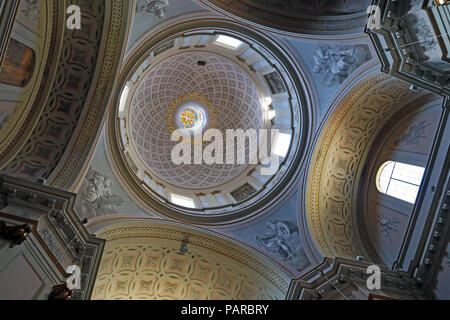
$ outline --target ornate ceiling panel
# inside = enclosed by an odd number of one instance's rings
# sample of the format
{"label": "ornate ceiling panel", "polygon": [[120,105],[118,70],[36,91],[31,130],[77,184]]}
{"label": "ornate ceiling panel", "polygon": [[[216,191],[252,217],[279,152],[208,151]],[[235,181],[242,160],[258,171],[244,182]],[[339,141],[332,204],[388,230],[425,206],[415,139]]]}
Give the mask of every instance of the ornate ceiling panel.
{"label": "ornate ceiling panel", "polygon": [[[169,28],[138,49],[126,66],[114,97],[113,106],[108,125],[108,154],[113,169],[127,187],[150,211],[191,221],[223,221],[250,213],[249,206],[268,205],[273,202],[266,196],[277,188],[283,189],[293,187],[285,181],[295,179],[299,168],[297,164],[301,159],[309,123],[303,119],[309,114],[309,106],[302,93],[303,83],[297,67],[292,64],[291,57],[278,50],[278,44],[258,33],[251,37],[246,28],[241,29],[220,19],[216,21],[189,20],[176,28]],[[191,94],[198,95],[209,101],[215,114],[216,126],[223,133],[229,129],[270,128],[277,129],[291,139],[288,151],[271,172],[260,174],[270,165],[245,161],[247,165],[199,165],[177,166],[171,164],[174,142],[170,141],[170,133],[177,123],[178,113],[170,113],[172,104]],[[237,46],[228,45],[218,40],[222,36],[233,39]],[[172,200],[178,196],[190,201],[188,206]],[[270,120],[271,108],[276,112]],[[251,211],[255,215],[259,212]]]}
{"label": "ornate ceiling panel", "polygon": [[302,0],[267,0],[261,3],[261,1],[249,0],[242,0],[240,1],[256,7],[264,8],[268,11],[271,10],[282,11],[289,15],[293,13],[307,12],[311,14],[318,15],[330,14],[330,15],[355,13],[365,11],[370,2],[371,1],[357,0],[318,0],[314,1]]}

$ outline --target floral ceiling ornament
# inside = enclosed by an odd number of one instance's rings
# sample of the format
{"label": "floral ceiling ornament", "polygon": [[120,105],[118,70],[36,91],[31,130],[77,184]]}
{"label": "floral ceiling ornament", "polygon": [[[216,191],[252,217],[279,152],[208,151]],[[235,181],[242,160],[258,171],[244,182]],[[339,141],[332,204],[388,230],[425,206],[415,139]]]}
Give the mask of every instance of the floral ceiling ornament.
{"label": "floral ceiling ornament", "polygon": [[376,219],[378,223],[381,228],[381,230],[387,239],[391,240],[392,233],[398,231],[397,226],[397,224],[401,222],[396,218],[391,217],[384,214],[383,214]]}
{"label": "floral ceiling ornament", "polygon": [[136,11],[139,13],[150,13],[157,17],[161,18],[165,16],[166,12],[166,8],[169,4],[169,0],[141,0],[137,2]]}
{"label": "floral ceiling ornament", "polygon": [[28,237],[31,232],[31,228],[28,224],[8,226],[5,221],[0,221],[0,238],[2,238],[11,242],[9,247],[12,248],[15,246],[18,246],[22,244]]}

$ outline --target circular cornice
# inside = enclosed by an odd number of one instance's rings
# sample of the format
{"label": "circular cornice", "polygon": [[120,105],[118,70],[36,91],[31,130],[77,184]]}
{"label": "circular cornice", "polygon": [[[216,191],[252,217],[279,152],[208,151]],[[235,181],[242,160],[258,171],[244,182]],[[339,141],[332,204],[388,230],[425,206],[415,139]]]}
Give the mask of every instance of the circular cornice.
{"label": "circular cornice", "polygon": [[[306,102],[304,92],[303,77],[295,62],[291,58],[287,52],[274,41],[265,35],[260,34],[255,30],[250,30],[221,18],[209,18],[205,19],[195,19],[178,23],[166,28],[155,34],[141,45],[129,58],[123,70],[122,75],[132,74],[145,60],[145,55],[160,44],[185,33],[194,31],[209,30],[213,29],[226,34],[235,33],[246,39],[259,42],[254,48],[266,53],[268,47],[275,58],[271,64],[282,70],[292,83],[289,88],[295,94],[289,98],[296,105],[292,116],[295,122],[302,122],[299,133],[295,135],[290,154],[289,167],[281,172],[282,176],[271,183],[271,197],[262,197],[251,205],[233,210],[232,208],[220,214],[203,215],[181,211],[176,208],[169,208],[164,204],[149,198],[145,191],[135,182],[124,161],[119,155],[120,151],[117,142],[117,128],[115,112],[111,112],[108,125],[108,143],[111,154],[109,158],[120,182],[126,186],[137,200],[142,202],[152,210],[169,217],[179,220],[200,224],[225,224],[234,223],[251,217],[270,207],[292,188],[299,176],[298,171],[303,158],[303,152],[310,128],[307,119],[310,113],[310,107]],[[123,76],[117,87],[112,101],[113,109],[117,107],[120,93],[127,79]]]}

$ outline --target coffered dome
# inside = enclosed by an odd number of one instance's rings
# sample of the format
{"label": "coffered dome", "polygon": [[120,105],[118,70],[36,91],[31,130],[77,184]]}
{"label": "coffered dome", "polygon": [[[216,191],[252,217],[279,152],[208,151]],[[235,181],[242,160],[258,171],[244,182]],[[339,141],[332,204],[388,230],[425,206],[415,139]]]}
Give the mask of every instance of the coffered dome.
{"label": "coffered dome", "polygon": [[[193,129],[197,127],[204,130],[211,128],[219,129],[224,135],[227,129],[263,129],[263,113],[261,93],[254,81],[240,66],[225,58],[210,52],[193,51],[174,55],[158,63],[143,77],[132,99],[129,114],[132,142],[150,173],[170,184],[191,188],[207,188],[224,183],[235,177],[245,169],[246,165],[217,164],[213,165],[201,164],[188,164],[176,165],[171,159],[171,152],[178,141],[171,141],[171,133],[178,128]],[[180,120],[184,121],[183,112],[196,118],[187,128]]]}
{"label": "coffered dome", "polygon": [[[258,203],[267,201],[267,195],[278,188],[289,188],[285,181],[296,178],[292,171],[299,168],[293,164],[299,160],[303,134],[300,85],[294,83],[293,68],[288,69],[279,59],[291,60],[280,53],[274,54],[275,46],[270,49],[242,33],[221,29],[202,28],[166,37],[136,54],[129,63],[116,98],[115,116],[110,123],[112,156],[118,167],[117,173],[122,176],[132,191],[149,206],[169,215],[183,216],[191,221],[198,219],[221,220],[228,216],[243,216],[245,209]],[[174,152],[179,146],[183,155],[188,152],[190,163],[174,161]],[[209,162],[205,160],[206,149],[216,142],[220,141],[209,155],[224,160]],[[199,133],[211,133],[209,129],[216,129],[212,138],[196,139]],[[238,130],[246,135],[241,144],[235,136]],[[177,135],[180,130],[190,137],[189,142]],[[231,130],[233,144],[226,143]],[[196,161],[199,149],[203,159]],[[233,161],[229,161],[229,154],[233,155]],[[249,143],[256,141],[256,146]]]}

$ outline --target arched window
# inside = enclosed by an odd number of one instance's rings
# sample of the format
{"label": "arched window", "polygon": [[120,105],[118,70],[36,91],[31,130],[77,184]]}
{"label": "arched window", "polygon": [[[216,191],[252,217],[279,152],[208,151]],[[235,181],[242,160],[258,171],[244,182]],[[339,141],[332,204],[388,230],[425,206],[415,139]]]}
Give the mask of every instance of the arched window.
{"label": "arched window", "polygon": [[416,199],[424,171],[423,167],[416,166],[394,161],[387,161],[380,168],[377,175],[377,187],[380,192],[407,202],[414,204]]}

